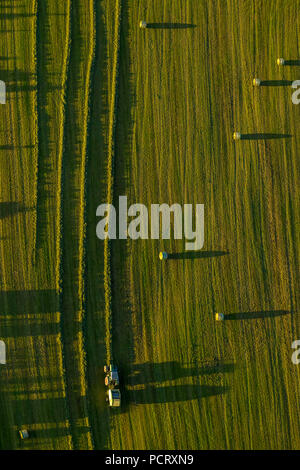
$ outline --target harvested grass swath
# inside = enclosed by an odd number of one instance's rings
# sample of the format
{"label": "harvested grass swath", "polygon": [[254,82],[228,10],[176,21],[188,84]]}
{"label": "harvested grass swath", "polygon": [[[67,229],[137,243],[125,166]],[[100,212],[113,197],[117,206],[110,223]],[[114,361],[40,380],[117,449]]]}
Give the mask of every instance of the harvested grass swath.
{"label": "harvested grass swath", "polygon": [[[107,166],[108,170],[107,195],[107,203],[112,205],[113,199],[114,171],[115,139],[115,134],[117,114],[118,94],[119,63],[120,43],[120,33],[122,14],[122,0],[118,0],[116,6],[116,14],[114,40],[113,70],[112,81],[112,93],[110,106],[108,148],[108,162]],[[106,337],[107,364],[112,361],[112,350],[111,346],[112,340],[111,334],[112,326],[112,305],[111,282],[111,264],[110,243],[108,237],[104,241],[104,278],[105,300]]]}

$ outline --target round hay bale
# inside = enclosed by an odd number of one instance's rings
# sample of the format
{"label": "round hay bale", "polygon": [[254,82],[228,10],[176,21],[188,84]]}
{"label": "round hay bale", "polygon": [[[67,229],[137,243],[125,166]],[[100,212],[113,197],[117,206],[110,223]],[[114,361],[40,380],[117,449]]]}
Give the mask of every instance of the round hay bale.
{"label": "round hay bale", "polygon": [[0,364],[6,364],[6,345],[4,341],[0,340]]}
{"label": "round hay bale", "polygon": [[19,429],[19,434],[21,439],[23,440],[24,439],[28,439],[29,437],[29,433],[27,429],[21,429],[20,431]]}
{"label": "round hay bale", "polygon": [[159,258],[160,260],[164,260],[168,259],[168,254],[165,252],[160,252],[159,254]]}
{"label": "round hay bale", "polygon": [[258,78],[254,78],[253,81],[253,86],[260,86],[261,84],[261,80]]}
{"label": "round hay bale", "polygon": [[215,316],[216,321],[223,321],[224,319],[224,314],[222,313],[216,313]]}

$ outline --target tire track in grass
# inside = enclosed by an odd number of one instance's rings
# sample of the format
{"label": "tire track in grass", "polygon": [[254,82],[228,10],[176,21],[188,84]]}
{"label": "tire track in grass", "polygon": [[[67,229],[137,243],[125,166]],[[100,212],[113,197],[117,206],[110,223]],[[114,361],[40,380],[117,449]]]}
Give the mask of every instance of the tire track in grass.
{"label": "tire track in grass", "polygon": [[95,206],[106,199],[107,181],[106,175],[107,153],[107,138],[105,134],[108,110],[107,85],[108,68],[105,18],[103,18],[103,4],[97,0],[94,0],[95,22],[95,52],[91,75],[91,87],[90,114],[88,134],[88,150],[86,196],[86,211],[85,218],[86,222],[85,255],[85,311],[89,311],[84,320],[84,330],[86,343],[87,361],[87,374],[89,394],[89,413],[94,439],[94,447],[98,449],[108,448],[109,444],[109,413],[104,398],[105,390],[103,378],[103,365],[105,361],[105,312],[103,278],[103,243],[97,239],[95,232]]}
{"label": "tire track in grass", "polygon": [[[130,400],[131,393],[128,389],[132,381],[131,377],[132,365],[135,361],[135,347],[132,330],[135,316],[131,294],[132,279],[130,265],[123,260],[131,260],[132,248],[130,243],[123,240],[117,240],[113,242],[111,255],[111,272],[113,293],[111,326],[112,330],[112,353],[113,359],[120,369],[122,382],[121,386],[122,400],[122,415],[112,414],[111,443],[112,448],[125,448],[128,441],[128,432],[122,432],[128,425],[129,433],[134,427],[137,433],[139,425],[136,420],[132,419]],[[128,12],[129,6],[128,2],[122,0],[119,36],[119,54],[117,93],[119,98],[116,104],[116,127],[114,139],[114,162],[113,169],[114,173],[112,201],[118,205],[118,195],[129,193],[128,178],[130,172],[130,162],[132,149],[133,125],[132,109],[135,98],[131,81],[131,58],[127,46],[127,37],[129,25],[128,20]]]}
{"label": "tire track in grass", "polygon": [[[86,384],[88,388],[87,376],[88,372],[87,370],[86,331],[86,313],[87,309],[86,294],[86,276],[87,272],[86,268],[87,262],[87,235],[86,231],[87,225],[87,209],[86,205],[87,197],[87,184],[89,137],[91,126],[91,120],[92,80],[93,80],[96,57],[96,41],[97,27],[96,23],[97,19],[96,6],[96,0],[93,0],[91,5],[92,9],[92,18],[91,22],[92,28],[92,44],[90,50],[90,55],[88,69],[88,74],[87,89],[85,99],[85,121],[83,141],[83,154],[81,170],[81,183],[80,220],[80,227],[83,227],[80,231],[80,245],[79,250],[80,254],[79,259],[80,293],[82,301],[82,329],[83,331],[82,344],[84,359],[84,372]],[[89,417],[91,408],[89,399],[89,395],[86,389],[87,412]],[[95,448],[92,426],[90,428],[92,447]]]}
{"label": "tire track in grass", "polygon": [[[38,21],[38,0],[34,0],[33,8],[34,16],[35,45],[34,46],[34,63],[36,75],[36,81],[37,87],[34,93],[34,110],[35,108],[34,117],[34,147],[35,169],[35,188],[34,205],[35,209],[34,218],[34,224],[36,227],[37,215],[37,202],[38,176],[39,151],[39,138],[38,107],[38,76],[37,69],[38,65],[37,48]],[[36,246],[36,229],[34,235],[34,246]]]}
{"label": "tire track in grass", "polygon": [[[71,411],[71,426],[74,443],[74,447],[78,449],[93,449],[91,430],[89,422],[86,377],[86,361],[83,331],[84,307],[84,282],[85,212],[85,180],[87,149],[87,133],[89,114],[90,80],[94,54],[95,33],[94,28],[94,14],[93,3],[89,2],[90,9],[83,7],[78,0],[73,0],[71,6],[71,25],[69,70],[66,95],[66,109],[62,174],[62,190],[63,194],[61,212],[62,217],[61,260],[61,309],[63,316],[63,333],[65,348],[67,387]],[[88,23],[88,30],[85,22],[86,18]]]}

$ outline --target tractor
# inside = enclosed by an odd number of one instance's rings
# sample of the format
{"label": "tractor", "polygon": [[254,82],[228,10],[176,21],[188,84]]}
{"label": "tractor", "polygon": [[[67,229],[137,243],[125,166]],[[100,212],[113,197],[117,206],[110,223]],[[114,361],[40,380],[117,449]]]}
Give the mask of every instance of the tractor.
{"label": "tractor", "polygon": [[121,394],[119,388],[118,390],[119,384],[119,378],[118,371],[117,367],[112,364],[108,365],[104,365],[105,380],[105,386],[108,387],[106,399],[110,407],[120,407],[121,405]]}
{"label": "tractor", "polygon": [[106,400],[108,403],[110,407],[120,407],[121,405],[121,394],[119,389],[110,389],[107,391],[107,395]]}
{"label": "tractor", "polygon": [[109,366],[105,365],[104,367],[105,377],[105,385],[108,387],[113,388],[118,386],[119,384],[119,378],[118,371],[117,367],[112,364],[108,365]]}

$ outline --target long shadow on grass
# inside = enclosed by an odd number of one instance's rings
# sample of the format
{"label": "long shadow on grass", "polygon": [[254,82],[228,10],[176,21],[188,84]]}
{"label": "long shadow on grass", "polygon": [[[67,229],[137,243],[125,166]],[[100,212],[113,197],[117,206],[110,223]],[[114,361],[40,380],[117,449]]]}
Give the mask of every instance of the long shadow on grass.
{"label": "long shadow on grass", "polygon": [[59,298],[56,290],[20,290],[0,291],[0,321],[8,315],[40,313],[47,313],[56,312],[59,310],[58,303]]}
{"label": "long shadow on grass", "polygon": [[263,80],[265,81],[261,81],[261,86],[291,86],[293,82],[294,81],[288,80]]}
{"label": "long shadow on grass", "polygon": [[0,202],[0,219],[4,219],[5,218],[10,217],[19,213],[22,213],[27,212],[32,210],[32,209],[24,207],[21,203],[17,202]]}
{"label": "long shadow on grass", "polygon": [[170,386],[162,387],[148,386],[141,390],[126,390],[126,398],[128,403],[139,404],[173,403],[178,402],[194,400],[200,400],[207,397],[214,396],[226,393],[229,387],[221,386],[197,385],[179,385],[175,386]]}
{"label": "long shadow on grass", "polygon": [[0,30],[0,34],[8,34],[6,33],[14,34],[18,32],[31,32],[31,30],[27,29],[16,29],[12,28],[11,30],[3,29]]}
{"label": "long shadow on grass", "polygon": [[52,47],[54,40],[51,33],[51,26],[50,22],[51,16],[48,5],[50,1],[46,0],[39,4],[37,19],[37,94],[38,126],[38,167],[37,192],[36,249],[41,248],[43,244],[47,245],[49,229],[49,212],[53,213],[54,202],[49,205],[49,201],[56,197],[53,188],[57,170],[53,164],[53,156],[57,149],[58,142],[51,140],[51,128],[56,117],[55,115],[51,116],[47,110],[50,101],[54,99],[53,90],[61,90],[63,86],[52,86],[53,80],[57,81],[57,73],[54,78],[48,74],[53,70],[54,55]]}
{"label": "long shadow on grass", "polygon": [[0,20],[13,20],[17,18],[25,18],[32,17],[36,16],[34,14],[16,13],[0,13]]}
{"label": "long shadow on grass", "polygon": [[0,147],[0,151],[3,150],[11,151],[13,150],[25,148],[23,149],[30,149],[34,148],[34,145],[25,145],[21,146],[9,145],[1,145]]}
{"label": "long shadow on grass", "polygon": [[14,85],[16,86],[21,84],[25,85],[29,85],[31,81],[35,77],[33,73],[25,71],[19,69],[15,69],[13,70],[1,70],[1,80],[3,80],[6,84],[6,88],[9,89]]}
{"label": "long shadow on grass", "polygon": [[168,260],[177,259],[177,260],[182,259],[195,259],[208,258],[224,256],[229,254],[229,251],[188,251],[186,252],[176,253],[172,253],[168,254]]}
{"label": "long shadow on grass", "polygon": [[4,0],[3,3],[1,1],[0,8],[0,13],[1,11],[2,10],[4,10],[9,9],[12,13],[12,11],[17,9],[18,8],[24,8],[24,4],[17,5],[15,1],[14,0],[10,0],[10,3],[4,3]]}
{"label": "long shadow on grass", "polygon": [[294,60],[285,60],[284,65],[285,66],[300,66],[300,60],[298,59]]}
{"label": "long shadow on grass", "polygon": [[164,23],[147,23],[147,29],[174,29],[172,30],[185,29],[194,28],[197,26],[194,24],[182,23],[178,23],[166,22]]}
{"label": "long shadow on grass", "polygon": [[234,363],[221,363],[197,367],[196,366],[186,367],[180,363],[175,361],[169,361],[171,362],[153,363],[147,363],[137,364],[132,367],[132,372],[128,379],[131,385],[136,385],[157,382],[161,382],[169,380],[173,380],[185,377],[197,377],[214,374],[231,373],[234,369]]}
{"label": "long shadow on grass", "polygon": [[241,312],[235,313],[225,314],[224,319],[227,320],[240,320],[259,319],[272,318],[289,314],[293,313],[292,312],[287,310],[272,310],[268,311],[255,311]]}
{"label": "long shadow on grass", "polygon": [[30,92],[34,91],[37,89],[36,85],[29,85],[31,84],[25,85],[9,84],[6,89],[7,93],[16,92],[25,92],[23,91]]}
{"label": "long shadow on grass", "polygon": [[263,140],[282,139],[287,139],[292,137],[292,135],[290,134],[270,133],[253,133],[251,134],[242,134],[241,136],[241,140]]}
{"label": "long shadow on grass", "polygon": [[24,424],[31,425],[41,423],[60,423],[62,416],[65,416],[65,397],[60,398],[31,399],[22,399],[22,398],[11,400],[12,409],[15,416],[14,423],[20,428],[24,426]]}
{"label": "long shadow on grass", "polygon": [[[57,439],[57,438],[70,435],[70,429],[66,426],[64,427],[59,427],[44,429],[30,430],[30,438],[39,439]],[[87,433],[89,432],[89,428],[84,426],[79,426],[78,425],[77,430],[79,434]]]}
{"label": "long shadow on grass", "polygon": [[60,327],[59,323],[55,322],[33,322],[30,320],[25,318],[21,320],[10,320],[2,319],[0,315],[0,334],[1,338],[33,337],[40,336],[46,337],[50,335],[58,335],[60,332]]}

